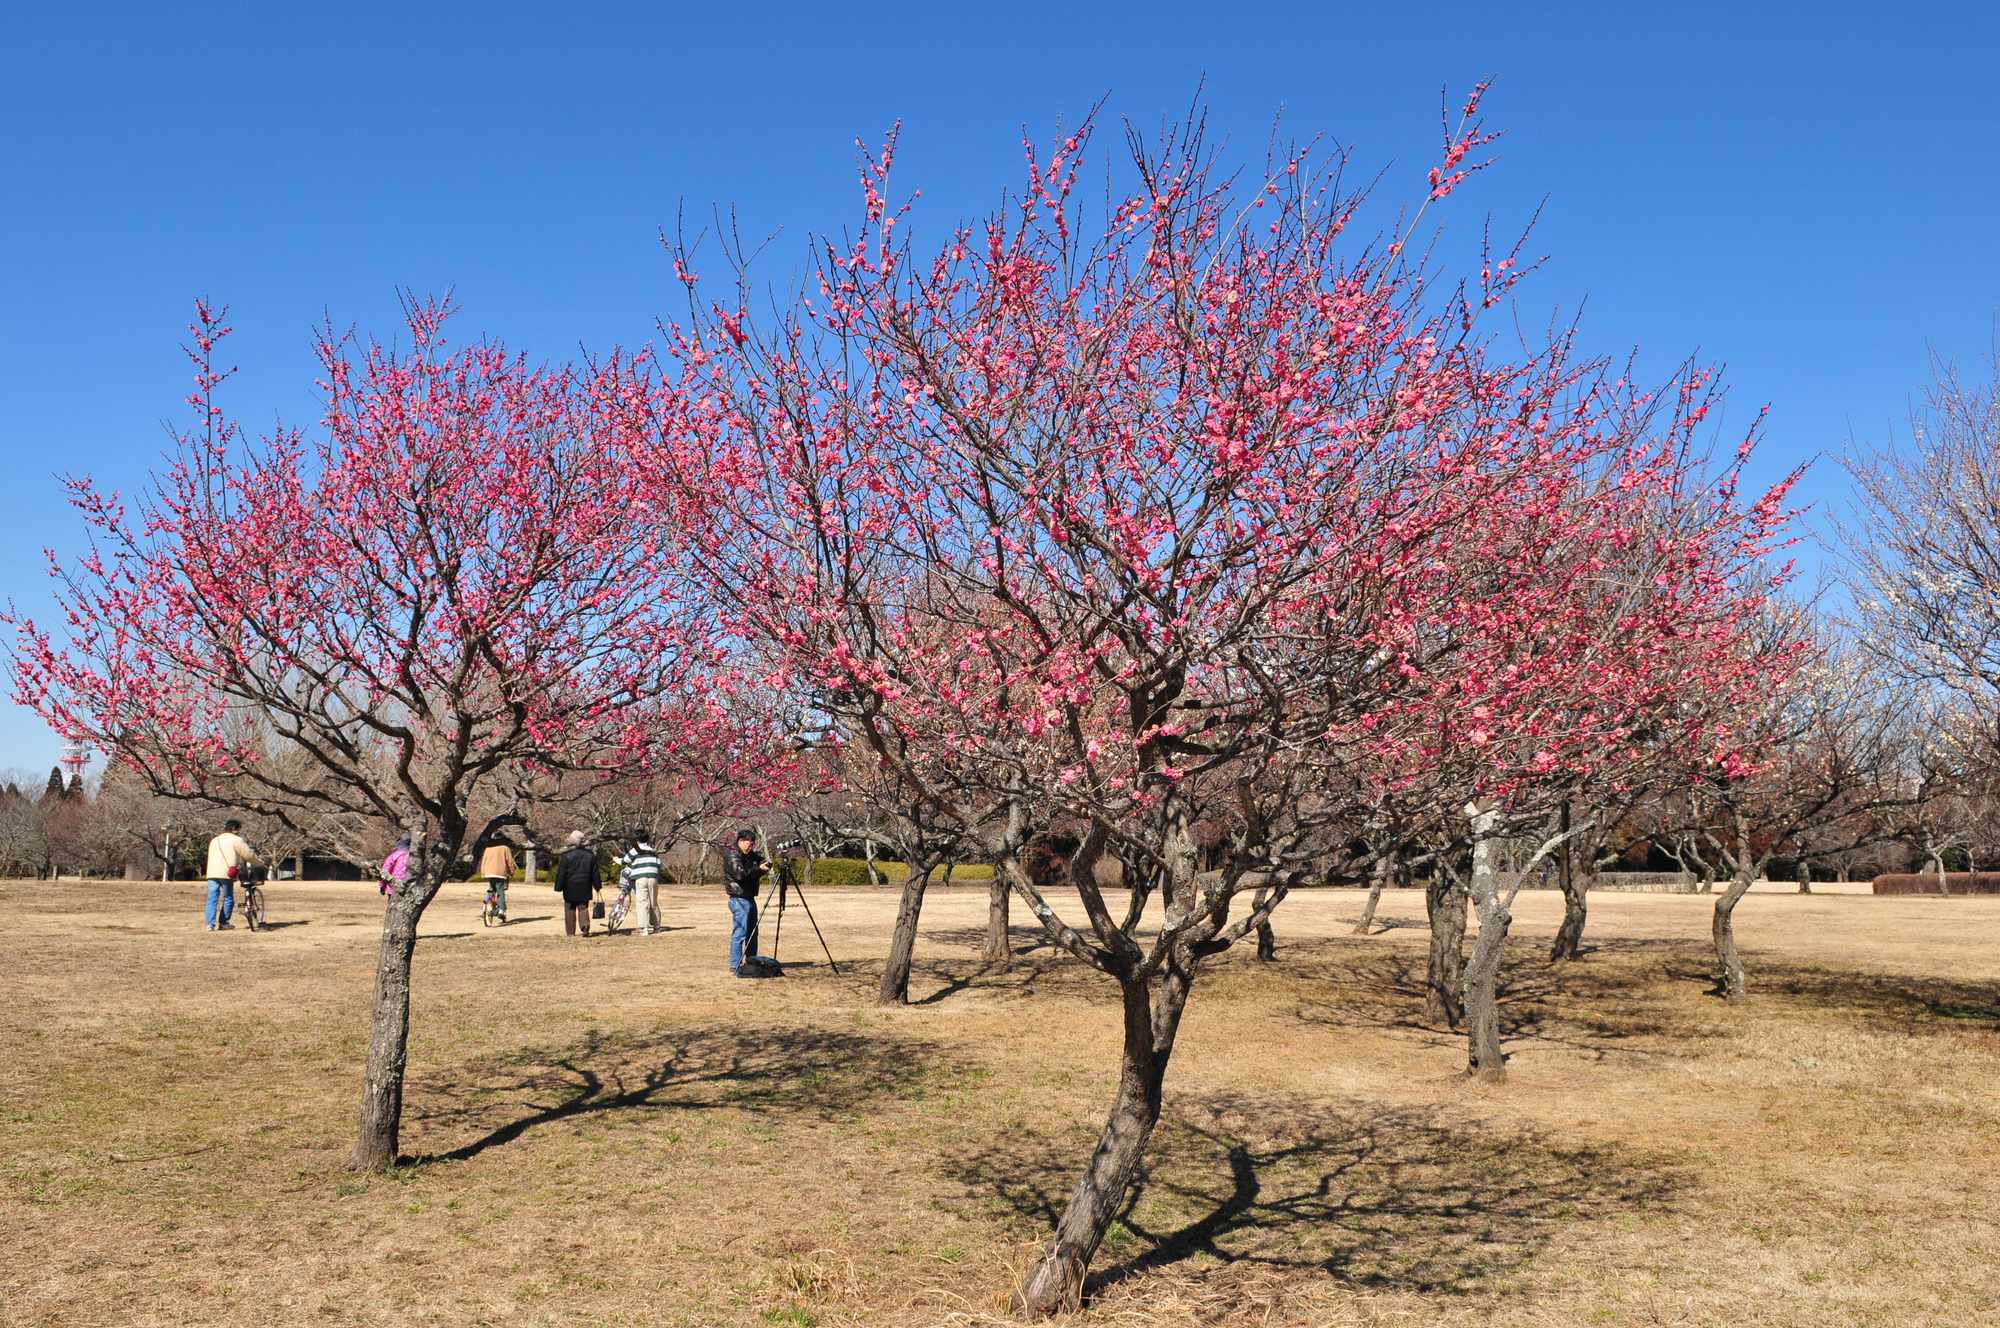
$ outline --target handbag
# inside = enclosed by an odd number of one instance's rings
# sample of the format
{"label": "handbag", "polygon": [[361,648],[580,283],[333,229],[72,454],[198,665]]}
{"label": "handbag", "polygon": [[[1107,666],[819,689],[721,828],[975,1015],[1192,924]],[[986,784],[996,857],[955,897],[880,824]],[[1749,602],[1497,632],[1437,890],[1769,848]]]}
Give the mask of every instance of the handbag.
{"label": "handbag", "polygon": [[605,905],[601,899],[593,902],[590,916],[594,919],[603,919],[606,915]]}

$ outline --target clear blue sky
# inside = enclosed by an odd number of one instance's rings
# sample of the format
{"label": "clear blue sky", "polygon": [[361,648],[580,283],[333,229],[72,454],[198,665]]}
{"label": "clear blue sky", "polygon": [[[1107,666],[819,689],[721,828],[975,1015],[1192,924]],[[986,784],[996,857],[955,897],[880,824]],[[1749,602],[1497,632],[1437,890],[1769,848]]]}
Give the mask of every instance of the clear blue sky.
{"label": "clear blue sky", "polygon": [[[187,381],[177,342],[197,294],[233,306],[236,411],[250,423],[312,418],[307,332],[318,317],[392,331],[395,289],[455,290],[465,311],[458,335],[487,330],[539,355],[646,340],[673,291],[656,235],[680,204],[735,203],[747,231],[784,230],[768,270],[793,270],[807,231],[845,224],[855,211],[852,141],[905,121],[902,180],[923,186],[920,228],[983,209],[1018,175],[1020,126],[1044,131],[1108,94],[1110,112],[1149,124],[1184,107],[1203,76],[1215,125],[1253,154],[1281,108],[1292,132],[1326,132],[1412,188],[1436,144],[1439,91],[1494,76],[1488,123],[1507,130],[1499,167],[1454,201],[1453,225],[1516,228],[1547,197],[1535,248],[1552,259],[1522,299],[1527,316],[1583,303],[1586,345],[1613,354],[1636,345],[1658,370],[1691,351],[1728,365],[1732,427],[1771,403],[1765,473],[1898,425],[1926,372],[1926,346],[1970,358],[1989,346],[2000,304],[2000,7],[1983,4],[1808,6],[1344,6],[891,6],[518,6],[503,1],[446,14],[443,7],[95,11],[15,6],[0,21],[0,436],[11,475],[0,489],[0,594],[37,613],[48,605],[40,549],[74,550],[78,531],[51,477],[71,469],[132,489],[156,461]],[[0,706],[0,767],[47,768],[57,746],[33,716]],[[1845,490],[1837,465],[1822,463],[1807,496],[1837,507]]]}

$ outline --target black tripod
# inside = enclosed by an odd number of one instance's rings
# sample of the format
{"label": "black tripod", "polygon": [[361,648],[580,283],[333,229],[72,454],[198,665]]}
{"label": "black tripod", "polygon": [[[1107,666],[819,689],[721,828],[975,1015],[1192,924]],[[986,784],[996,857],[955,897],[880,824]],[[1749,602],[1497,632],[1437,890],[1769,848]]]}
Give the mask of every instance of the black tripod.
{"label": "black tripod", "polygon": [[771,897],[775,893],[779,905],[773,930],[770,955],[773,960],[777,959],[779,941],[788,894],[795,891],[834,974],[838,975],[840,971],[811,912],[809,904],[802,888],[793,877],[793,871],[789,862],[781,859],[775,863],[773,883],[759,908],[760,915],[768,909]]}

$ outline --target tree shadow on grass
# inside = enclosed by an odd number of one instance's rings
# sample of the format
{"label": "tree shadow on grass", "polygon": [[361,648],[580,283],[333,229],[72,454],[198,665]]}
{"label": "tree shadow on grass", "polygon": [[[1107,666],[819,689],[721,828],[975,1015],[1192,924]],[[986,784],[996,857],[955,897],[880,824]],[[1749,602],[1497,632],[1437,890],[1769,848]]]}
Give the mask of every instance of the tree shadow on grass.
{"label": "tree shadow on grass", "polygon": [[[1542,1044],[1578,1052],[1600,1062],[1617,1056],[1658,1054],[1687,1039],[1715,1036],[1719,1030],[1662,999],[1661,984],[1675,975],[1670,958],[1696,947],[1677,941],[1608,941],[1595,946],[1587,961],[1552,964],[1536,953],[1511,954],[1500,975],[1499,998],[1503,1042]],[[1315,994],[1297,1006],[1300,1019],[1327,1027],[1405,1032],[1438,1047],[1463,1044],[1463,1031],[1431,1025],[1424,1020],[1427,956],[1420,952],[1374,950],[1358,955],[1351,944],[1330,952],[1324,942],[1299,947],[1287,965],[1307,979]]]}
{"label": "tree shadow on grass", "polygon": [[913,965],[913,974],[942,984],[935,992],[911,1002],[917,1005],[938,1005],[962,993],[974,991],[1003,999],[1024,999],[1045,995],[1061,995],[1116,1002],[1118,989],[1111,980],[1060,948],[1046,947],[1032,953],[1017,952],[1006,964],[986,964],[978,961],[932,960]]}
{"label": "tree shadow on grass", "polygon": [[1378,914],[1373,921],[1370,934],[1380,934],[1397,930],[1428,930],[1430,924],[1425,917]]}
{"label": "tree shadow on grass", "polygon": [[[1196,1100],[1172,1110],[1155,1133],[1149,1156],[1100,1253],[1085,1292],[1091,1296],[1152,1271],[1179,1265],[1194,1273],[1241,1265],[1303,1276],[1322,1275],[1351,1287],[1426,1293],[1476,1292],[1528,1262],[1564,1228],[1600,1220],[1636,1205],[1672,1204],[1690,1181],[1673,1163],[1643,1151],[1567,1145],[1527,1131],[1511,1131],[1454,1121],[1440,1108],[1329,1107],[1315,1103],[1222,1096]],[[1091,1145],[1084,1137],[1064,1147],[992,1149],[950,1160],[946,1170],[976,1198],[986,1197],[1011,1221],[1041,1234],[1054,1225]]]}
{"label": "tree shadow on grass", "polygon": [[[1693,1042],[1728,1036],[1737,1025],[1714,1003],[1696,1009],[1674,995],[1674,987],[1695,982],[1715,993],[1719,974],[1711,946],[1698,940],[1604,940],[1593,944],[1583,962],[1548,963],[1537,948],[1512,947],[1500,978],[1502,1041],[1564,1048],[1602,1062],[1616,1057],[1684,1054]],[[1787,961],[1770,951],[1745,951],[1751,1003],[1785,1004],[1803,1013],[1856,1021],[1908,1034],[2000,1028],[2000,985],[1908,974],[1835,969]],[[1296,946],[1281,965],[1305,980],[1312,993],[1296,1009],[1301,1020],[1329,1027],[1398,1031],[1435,1046],[1462,1043],[1463,1031],[1431,1026],[1423,1020],[1427,958],[1422,952],[1374,949],[1365,941],[1317,941]]]}
{"label": "tree shadow on grass", "polygon": [[[2000,1030],[2000,985],[1916,974],[1833,968],[1785,961],[1767,950],[1744,950],[1750,1009],[1764,1001],[1834,1018],[1843,1018],[1895,1032],[1948,1034],[1969,1029]],[[1717,967],[1710,955],[1707,962],[1693,961],[1667,965],[1665,975],[1672,980],[1706,985],[1706,995],[1722,996]]]}
{"label": "tree shadow on grass", "polygon": [[[962,927],[933,930],[926,928],[919,932],[919,950],[928,945],[965,949],[979,949],[984,947],[986,936],[985,927]],[[1026,956],[1035,952],[1053,948],[1053,943],[1041,927],[1010,926],[1008,933],[1011,950],[1016,957]]]}
{"label": "tree shadow on grass", "polygon": [[[911,972],[911,1006],[938,1006],[970,992],[1005,999],[1057,994],[1102,999],[1116,1005],[1118,989],[1113,981],[1053,944],[1040,929],[1011,928],[1012,957],[1004,963],[992,963],[961,953],[983,945],[984,928],[958,928],[921,933]],[[856,999],[872,1000],[886,965],[880,954],[842,957],[840,979],[850,985]],[[794,965],[785,960],[788,973]]]}
{"label": "tree shadow on grass", "polygon": [[472,1136],[454,1148],[414,1158],[419,1163],[467,1160],[546,1125],[587,1116],[724,1109],[834,1120],[851,1117],[872,1100],[921,1095],[931,1081],[961,1069],[930,1041],[804,1029],[746,1029],[697,1027],[661,1029],[637,1035],[595,1032],[564,1048],[530,1048],[413,1080],[410,1119],[430,1134]]}
{"label": "tree shadow on grass", "polygon": [[1907,1032],[2000,1029],[2000,984],[1969,982],[1907,974],[1828,969],[1816,966],[1775,963],[1752,956],[1747,960],[1750,997],[1768,996]]}

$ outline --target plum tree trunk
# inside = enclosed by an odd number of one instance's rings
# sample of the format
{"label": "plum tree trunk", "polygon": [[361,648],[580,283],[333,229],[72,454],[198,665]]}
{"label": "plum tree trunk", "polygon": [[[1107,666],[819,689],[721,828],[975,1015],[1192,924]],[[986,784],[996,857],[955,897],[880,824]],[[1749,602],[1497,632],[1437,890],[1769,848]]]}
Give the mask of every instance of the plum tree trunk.
{"label": "plum tree trunk", "polygon": [[1551,963],[1580,958],[1582,941],[1587,920],[1587,894],[1595,873],[1587,868],[1582,871],[1571,871],[1563,873],[1561,886],[1564,902],[1564,915],[1551,949]]}
{"label": "plum tree trunk", "polygon": [[1712,936],[1719,968],[1717,992],[1732,1004],[1744,1000],[1747,994],[1747,977],[1733,931],[1733,911],[1753,884],[1758,868],[1751,855],[1746,818],[1739,812],[1736,817],[1736,871],[1728,889],[1717,897],[1714,909]]}
{"label": "plum tree trunk", "polygon": [[1464,963],[1463,947],[1468,899],[1463,882],[1441,859],[1434,863],[1432,874],[1426,886],[1426,905],[1431,931],[1427,969],[1424,1020],[1431,1025],[1458,1028],[1463,1012],[1462,1000]]}
{"label": "plum tree trunk", "polygon": [[386,907],[380,946],[368,1050],[359,1115],[358,1136],[350,1164],[354,1170],[383,1172],[397,1161],[408,1034],[411,973],[415,942],[415,921],[408,896],[393,896]]}
{"label": "plum tree trunk", "polygon": [[1470,896],[1481,926],[1464,973],[1464,1012],[1468,1033],[1468,1074],[1497,1081],[1505,1075],[1497,996],[1498,978],[1512,915],[1500,895],[1491,830],[1498,815],[1488,808],[1473,812],[1474,832]]}
{"label": "plum tree trunk", "polygon": [[1378,905],[1391,869],[1392,857],[1387,854],[1376,858],[1369,888],[1360,917],[1352,930],[1355,935],[1368,935],[1372,933]]}
{"label": "plum tree trunk", "polygon": [[413,863],[413,877],[391,896],[385,908],[356,1141],[350,1163],[353,1170],[379,1172],[394,1166],[399,1156],[400,1126],[407,1055],[412,969],[419,917],[438,891],[448,855],[442,854]]}
{"label": "plum tree trunk", "polygon": [[912,864],[903,885],[889,953],[880,985],[879,1002],[886,1005],[907,1005],[909,981],[920,913],[932,870],[931,863]]}
{"label": "plum tree trunk", "polygon": [[[1584,870],[1576,869],[1572,841],[1565,841],[1560,850],[1559,885],[1564,901],[1564,915],[1551,948],[1550,963],[1580,958],[1582,938],[1587,919],[1587,894],[1595,864],[1595,852],[1585,854]],[[1571,808],[1566,802],[1561,808],[1560,829],[1567,834],[1571,828]]]}
{"label": "plum tree trunk", "polygon": [[997,865],[989,887],[988,914],[982,956],[986,965],[1004,967],[1011,962],[1012,955],[1009,931],[1011,888],[1003,868]]}
{"label": "plum tree trunk", "polygon": [[1736,905],[1749,890],[1753,877],[1752,871],[1746,867],[1739,871],[1727,890],[1717,896],[1714,908],[1712,935],[1719,967],[1718,992],[1731,1002],[1740,1002],[1747,994],[1747,977],[1733,931],[1733,913]]}
{"label": "plum tree trunk", "polygon": [[1042,1318],[1080,1308],[1089,1265],[1131,1186],[1160,1115],[1163,1083],[1192,974],[1174,971],[1161,978],[1156,996],[1145,978],[1121,978],[1124,1018],[1124,1042],[1120,1077],[1112,1108],[1094,1151],[1057,1224],[1053,1236],[1016,1287],[1011,1304],[1016,1312]]}
{"label": "plum tree trunk", "polygon": [[1270,924],[1267,920],[1256,927],[1256,959],[1262,962],[1271,962],[1275,960],[1276,951],[1275,934]]}
{"label": "plum tree trunk", "polygon": [[1495,1082],[1505,1077],[1505,1057],[1503,1053],[1497,995],[1497,982],[1511,919],[1510,911],[1496,897],[1481,899],[1475,889],[1475,907],[1481,918],[1481,926],[1465,971],[1465,1013],[1468,1041],[1467,1074]]}

